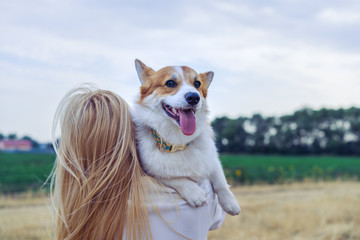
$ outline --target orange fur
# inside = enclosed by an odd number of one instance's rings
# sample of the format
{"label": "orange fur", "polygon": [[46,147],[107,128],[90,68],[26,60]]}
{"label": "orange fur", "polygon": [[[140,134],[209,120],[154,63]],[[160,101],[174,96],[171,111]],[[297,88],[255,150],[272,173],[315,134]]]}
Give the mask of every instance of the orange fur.
{"label": "orange fur", "polygon": [[[141,86],[140,91],[141,96],[140,101],[141,101],[146,97],[150,95],[155,92],[160,95],[171,95],[176,93],[180,86],[181,86],[182,82],[181,78],[178,75],[175,79],[174,76],[174,69],[171,67],[165,67],[157,71],[153,71],[151,75],[146,76],[145,81],[145,83]],[[173,80],[178,84],[176,88],[169,88],[165,86],[165,83],[169,80]],[[147,70],[148,72],[152,71]]]}
{"label": "orange fur", "polygon": [[[198,90],[202,97],[207,98],[207,90],[209,85],[206,79],[209,72],[199,74],[191,68],[186,66],[181,66],[182,71],[183,69],[183,74],[180,75],[179,73],[175,71],[173,67],[169,66],[163,68],[157,71],[155,71],[141,62],[140,63],[144,70],[141,77],[144,79],[144,83],[142,85],[140,89],[140,95],[139,104],[143,99],[152,94],[160,95],[164,96],[168,95],[172,95],[176,93],[183,83],[183,81],[187,82],[189,85],[193,85],[196,80],[201,82],[200,88]],[[169,80],[173,80],[177,83],[177,87],[173,88],[166,87],[165,84]]]}

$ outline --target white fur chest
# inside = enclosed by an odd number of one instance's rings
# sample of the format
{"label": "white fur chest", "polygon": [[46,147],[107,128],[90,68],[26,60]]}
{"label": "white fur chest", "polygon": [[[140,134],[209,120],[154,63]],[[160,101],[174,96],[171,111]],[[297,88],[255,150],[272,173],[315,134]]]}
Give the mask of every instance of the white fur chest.
{"label": "white fur chest", "polygon": [[212,131],[210,127],[207,130],[211,132],[204,132],[190,142],[188,147],[185,150],[171,153],[159,150],[148,126],[137,126],[137,140],[141,163],[144,170],[147,174],[159,179],[164,178],[183,177],[187,177],[197,181],[208,178],[211,171],[215,166],[215,161],[218,161],[216,150],[214,143],[209,135]]}

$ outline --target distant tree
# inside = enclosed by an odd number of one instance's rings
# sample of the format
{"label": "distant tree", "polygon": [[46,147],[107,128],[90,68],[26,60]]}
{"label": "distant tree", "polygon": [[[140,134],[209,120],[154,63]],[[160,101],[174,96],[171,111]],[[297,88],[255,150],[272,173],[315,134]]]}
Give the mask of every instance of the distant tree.
{"label": "distant tree", "polygon": [[28,136],[24,136],[23,135],[22,140],[28,140],[32,141],[32,138]]}
{"label": "distant tree", "polygon": [[40,145],[37,141],[33,139],[29,136],[26,135],[22,137],[22,140],[27,140],[31,141],[32,147],[33,148],[37,149],[38,147],[39,149]]}
{"label": "distant tree", "polygon": [[0,140],[3,140],[5,138],[3,134],[0,133]]}
{"label": "distant tree", "polygon": [[[215,142],[218,149],[218,151],[222,152],[226,151],[226,144],[223,144],[224,139],[226,139],[227,135],[226,137],[224,133],[225,129],[230,125],[228,124],[229,118],[227,117],[220,117],[222,118],[217,118],[212,122],[212,126],[216,134],[216,137]],[[228,142],[228,139],[227,140]]]}
{"label": "distant tree", "polygon": [[11,134],[9,134],[7,138],[11,140],[13,140],[17,139],[17,135],[13,133]]}
{"label": "distant tree", "polygon": [[225,141],[226,145],[227,149],[226,147],[227,152],[243,152],[247,151],[246,141],[248,137],[248,133],[246,131],[244,127],[244,123],[247,119],[241,117],[236,119],[229,121],[229,126],[225,129],[224,134],[224,138],[222,139],[227,139],[227,141]]}
{"label": "distant tree", "polygon": [[235,119],[230,119],[226,117],[222,117],[220,118],[216,118],[212,123],[213,128],[216,134],[216,143],[217,147],[220,152],[230,152],[228,153],[235,152],[233,153],[240,152],[246,152],[246,147],[245,143],[248,135],[244,128],[244,122],[248,119],[242,117]]}
{"label": "distant tree", "polygon": [[264,117],[259,114],[254,114],[251,118],[245,117],[240,117],[236,119],[231,119],[226,117],[216,118],[212,123],[216,137],[216,144],[220,152],[228,152],[237,153],[241,152],[254,153],[306,154],[332,154],[349,155],[353,154],[360,155],[360,108],[353,107],[348,109],[329,109],[323,108],[319,110],[315,110],[308,108],[301,109],[291,114],[278,117]]}
{"label": "distant tree", "polygon": [[47,143],[46,146],[47,149],[52,152],[55,152],[54,148],[52,143]]}
{"label": "distant tree", "polygon": [[33,140],[31,140],[32,145],[33,146],[31,147],[36,149],[40,147],[40,145],[37,141]]}

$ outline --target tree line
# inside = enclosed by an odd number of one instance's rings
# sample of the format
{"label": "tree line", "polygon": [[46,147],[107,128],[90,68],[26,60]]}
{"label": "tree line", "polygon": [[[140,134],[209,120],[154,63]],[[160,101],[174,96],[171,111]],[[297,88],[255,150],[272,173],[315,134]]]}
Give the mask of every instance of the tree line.
{"label": "tree line", "polygon": [[[331,109],[323,108],[319,110],[314,110],[310,108],[306,108],[296,111],[292,114],[278,117],[273,116],[265,117],[260,114],[255,114],[250,117],[245,117],[241,116],[235,119],[225,117],[219,117],[212,121],[212,126],[215,132],[215,139],[217,147],[220,153],[247,153],[270,154],[291,154],[298,155],[307,154],[360,155],[360,108],[352,107],[347,109]],[[16,134],[10,134],[6,136],[0,133],[0,140],[9,139],[26,139],[31,141],[34,148],[39,148],[39,143],[28,136],[18,138]],[[51,142],[47,146],[51,148]]]}
{"label": "tree line", "polygon": [[29,140],[31,143],[33,148],[38,148],[39,146],[39,142],[37,142],[37,141],[33,139],[29,136],[26,135],[20,138],[15,133],[11,133],[8,135],[7,136],[1,133],[0,134],[0,140]]}
{"label": "tree line", "polygon": [[27,135],[20,137],[15,133],[11,133],[7,135],[0,133],[0,141],[5,140],[27,140],[31,142],[31,146],[33,150],[37,150],[41,148],[40,144],[41,145],[43,145],[43,149],[45,146],[46,150],[53,151],[53,148],[52,143],[46,143],[42,144],[40,143],[36,140]]}
{"label": "tree line", "polygon": [[220,153],[248,153],[271,154],[316,154],[351,155],[360,155],[360,108],[352,107],[347,109],[328,109],[324,108],[317,110],[306,108],[299,110],[290,115],[286,115],[278,117],[265,117],[260,114],[255,114],[250,117],[239,117],[235,119],[231,119],[227,117],[220,117],[215,119],[212,124],[216,137],[216,144]]}

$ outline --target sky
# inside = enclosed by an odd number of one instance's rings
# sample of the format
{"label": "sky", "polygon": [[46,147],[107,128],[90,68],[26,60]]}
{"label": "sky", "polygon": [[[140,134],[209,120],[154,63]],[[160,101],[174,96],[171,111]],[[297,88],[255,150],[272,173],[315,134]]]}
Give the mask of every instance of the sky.
{"label": "sky", "polygon": [[41,142],[50,141],[53,116],[60,100],[69,90],[83,83],[94,82],[98,88],[115,91],[132,105],[139,90],[140,84],[134,66],[134,60],[138,58],[155,70],[171,65],[186,65],[199,72],[213,71],[215,75],[208,94],[210,120],[225,115],[229,117],[250,116],[256,112],[268,116],[279,116],[306,107],[317,109],[324,107],[332,108],[360,106],[360,0],[350,0],[268,0],[264,1],[242,0],[183,0],[161,1],[135,0],[131,1],[113,0],[80,0],[76,1],[64,0],[14,0],[0,2],[0,133],[5,135],[16,133],[18,137],[27,135]]}

